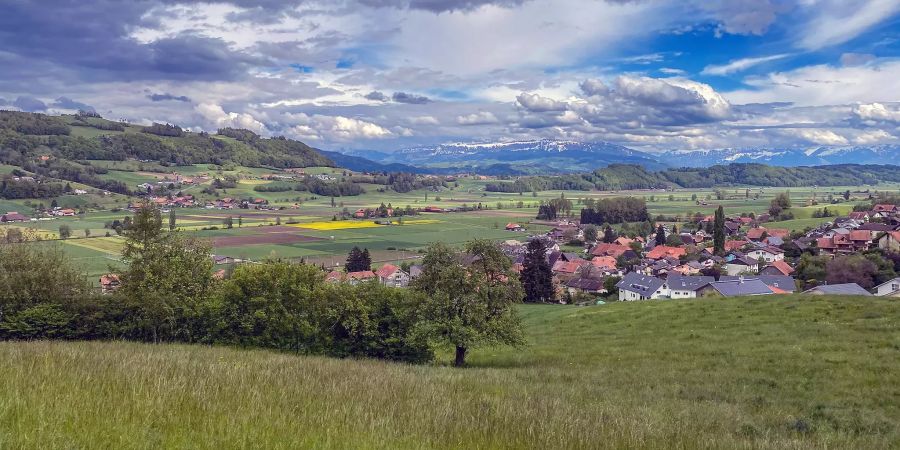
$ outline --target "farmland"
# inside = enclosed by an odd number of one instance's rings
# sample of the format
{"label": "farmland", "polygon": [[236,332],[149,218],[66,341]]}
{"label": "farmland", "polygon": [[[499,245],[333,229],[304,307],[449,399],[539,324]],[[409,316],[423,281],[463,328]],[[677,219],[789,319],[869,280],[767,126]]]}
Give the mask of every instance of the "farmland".
{"label": "farmland", "polygon": [[522,305],[528,344],[520,348],[492,348],[473,352],[468,370],[445,367],[449,354],[430,366],[413,366],[366,360],[340,360],[265,351],[199,346],[85,342],[0,342],[3,365],[0,369],[0,437],[1,447],[132,448],[314,447],[331,448],[849,448],[885,449],[900,446],[900,396],[896,381],[900,335],[897,302],[869,297],[777,297],[618,303],[590,307]]}
{"label": "farmland", "polygon": [[[215,254],[242,259],[284,258],[301,259],[328,266],[339,265],[353,246],[369,248],[376,263],[413,259],[429,242],[438,241],[459,244],[474,237],[496,240],[523,239],[530,233],[546,231],[547,227],[527,223],[536,216],[538,203],[563,196],[573,200],[576,211],[583,200],[625,196],[645,197],[650,215],[685,221],[697,212],[708,216],[721,204],[728,215],[765,212],[775,194],[789,190],[795,203],[793,220],[771,223],[770,226],[799,230],[823,223],[830,218],[812,218],[813,213],[824,205],[844,215],[873,191],[897,191],[900,186],[891,184],[818,188],[751,188],[614,191],[544,191],[524,194],[487,192],[484,187],[490,180],[476,177],[461,177],[440,190],[420,189],[405,193],[384,190],[382,185],[364,184],[365,193],[357,196],[332,198],[312,195],[307,192],[258,192],[255,187],[274,183],[263,178],[281,171],[270,169],[200,165],[164,168],[155,163],[141,163],[134,161],[94,161],[98,165],[109,170],[103,177],[124,182],[131,186],[141,183],[154,183],[176,173],[182,176],[232,176],[239,180],[236,187],[222,190],[220,196],[264,199],[278,209],[273,211],[175,208],[177,228],[183,232],[209,241]],[[80,261],[91,279],[95,279],[117,261],[121,242],[107,226],[111,221],[124,219],[130,213],[114,209],[126,207],[130,198],[121,195],[101,196],[91,194],[84,196],[61,196],[57,202],[60,206],[82,208],[85,212],[76,216],[16,225],[0,225],[32,228],[45,239],[55,239],[60,225],[66,224],[72,229],[72,238],[62,242],[63,248]],[[482,205],[483,209],[469,212],[426,214],[376,223],[372,220],[334,220],[341,212],[378,207],[381,203],[400,208],[433,206],[444,208]],[[0,212],[19,211],[28,214],[37,202],[25,200],[1,200]],[[305,168],[306,173],[338,178],[347,173],[343,168]],[[208,182],[182,187],[183,193],[194,195],[200,200],[216,198],[202,192]],[[826,198],[839,198],[846,189],[853,193],[849,202],[832,205],[826,203]],[[514,233],[503,230],[509,221],[526,225],[527,233]],[[817,206],[802,206],[813,199],[823,203]],[[229,217],[234,225],[229,229],[223,224]]]}

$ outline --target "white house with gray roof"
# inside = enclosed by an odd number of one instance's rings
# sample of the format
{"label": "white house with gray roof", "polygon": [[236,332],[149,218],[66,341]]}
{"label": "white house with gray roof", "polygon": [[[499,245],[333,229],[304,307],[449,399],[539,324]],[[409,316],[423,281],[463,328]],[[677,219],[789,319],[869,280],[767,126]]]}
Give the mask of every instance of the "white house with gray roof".
{"label": "white house with gray roof", "polygon": [[636,272],[632,272],[625,275],[621,281],[616,285],[619,290],[619,301],[632,301],[654,299],[659,299],[666,295],[665,281],[652,276],[642,275]]}

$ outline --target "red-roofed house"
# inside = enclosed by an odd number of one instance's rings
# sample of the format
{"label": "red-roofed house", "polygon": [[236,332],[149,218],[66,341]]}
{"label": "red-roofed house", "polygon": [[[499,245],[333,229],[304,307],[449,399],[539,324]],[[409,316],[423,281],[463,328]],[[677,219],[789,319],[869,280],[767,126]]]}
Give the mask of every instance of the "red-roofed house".
{"label": "red-roofed house", "polygon": [[516,223],[508,223],[505,228],[508,231],[516,231],[516,232],[525,230],[523,229],[525,228]]}
{"label": "red-roofed house", "polygon": [[101,289],[101,293],[105,294],[109,294],[113,292],[119,288],[120,284],[120,280],[118,274],[107,274],[101,276],[99,280]]}
{"label": "red-roofed house", "polygon": [[873,212],[885,212],[892,213],[897,211],[897,206],[892,204],[878,204],[873,207]]}
{"label": "red-roofed house", "polygon": [[883,250],[900,251],[900,231],[890,231],[892,232],[885,233],[882,237],[878,239],[878,247]]}
{"label": "red-roofed house", "polygon": [[750,242],[746,240],[729,240],[724,242],[724,248],[727,253],[734,250],[739,250]]}
{"label": "red-roofed house", "polygon": [[391,264],[386,264],[375,272],[382,284],[391,287],[405,287],[409,284],[410,278],[409,274],[398,267]]}
{"label": "red-roofed house", "polygon": [[672,247],[664,245],[658,245],[651,250],[651,251],[647,253],[646,258],[656,260],[669,257],[678,258],[686,254],[686,249],[681,247]]}
{"label": "red-roofed house", "polygon": [[755,227],[757,228],[752,228],[747,231],[746,236],[749,240],[754,241],[758,241],[762,240],[764,233],[768,233],[766,229],[762,227]]}
{"label": "red-roofed house", "polygon": [[761,269],[759,273],[762,275],[789,275],[794,272],[794,269],[787,263],[783,260],[778,260],[773,262]]}
{"label": "red-roofed house", "polygon": [[11,222],[24,222],[29,220],[28,217],[17,212],[9,212],[0,216],[0,222],[8,223]]}
{"label": "red-roofed house", "polygon": [[593,248],[591,252],[592,256],[610,256],[614,258],[617,258],[630,249],[629,247],[623,245],[606,243],[599,243]]}
{"label": "red-roofed house", "polygon": [[850,212],[848,215],[849,218],[854,220],[861,221],[868,221],[870,218],[869,213],[865,211],[862,211],[858,212]]}
{"label": "red-roofed house", "polygon": [[600,269],[613,270],[617,269],[617,263],[615,258],[608,256],[600,256],[592,258],[591,263],[593,266]]}

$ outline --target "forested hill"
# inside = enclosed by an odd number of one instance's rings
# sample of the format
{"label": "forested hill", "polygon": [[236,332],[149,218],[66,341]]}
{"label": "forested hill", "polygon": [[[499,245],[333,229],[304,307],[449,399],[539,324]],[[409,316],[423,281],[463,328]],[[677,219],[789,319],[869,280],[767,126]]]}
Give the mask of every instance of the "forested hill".
{"label": "forested hill", "polygon": [[816,186],[838,186],[872,184],[883,182],[900,182],[900,166],[890,165],[857,165],[851,164],[808,167],[778,167],[759,164],[731,164],[713,166],[706,168],[678,168],[652,172],[635,165],[612,165],[589,173],[569,175],[521,177],[514,181],[501,181],[487,185],[487,190],[497,192],[523,192],[553,189],[588,190],[592,189],[607,190],[645,189],[674,187],[699,188],[742,185],[782,187]]}
{"label": "forested hill", "polygon": [[182,165],[204,163],[220,164],[231,163],[252,167],[282,167],[334,166],[333,161],[301,142],[281,137],[263,138],[248,130],[225,128],[214,134],[189,132],[175,125],[155,124],[148,126],[137,126],[107,120],[94,113],[81,113],[77,115],[50,116],[42,114],[7,111],[0,111],[0,163],[18,165],[38,154],[71,160],[121,160],[132,158]]}

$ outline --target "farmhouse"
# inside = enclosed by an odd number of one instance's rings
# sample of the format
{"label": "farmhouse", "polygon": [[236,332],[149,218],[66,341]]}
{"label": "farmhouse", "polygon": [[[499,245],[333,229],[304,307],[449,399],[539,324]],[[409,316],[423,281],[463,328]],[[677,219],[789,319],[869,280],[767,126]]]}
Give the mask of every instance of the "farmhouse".
{"label": "farmhouse", "polygon": [[398,267],[391,264],[386,264],[375,272],[382,284],[391,287],[406,287],[410,281],[410,275]]}
{"label": "farmhouse", "polygon": [[900,251],[900,231],[893,231],[885,234],[882,237],[878,239],[878,247],[883,250]]}
{"label": "farmhouse", "polygon": [[0,222],[8,223],[15,222],[24,222],[29,220],[28,217],[17,212],[9,212],[0,216]]}
{"label": "farmhouse", "polygon": [[674,258],[678,258],[686,254],[686,249],[681,247],[674,247],[663,245],[658,245],[645,255],[648,259],[657,260],[662,258],[666,258],[670,257]]}
{"label": "farmhouse", "polygon": [[794,272],[794,269],[786,262],[783,259],[770,262],[770,263],[759,271],[760,275],[789,275]]}
{"label": "farmhouse", "polygon": [[117,290],[121,284],[118,274],[105,274],[107,275],[102,275],[99,279],[102,294],[110,294]]}
{"label": "farmhouse", "polygon": [[784,259],[784,251],[776,247],[768,246],[763,248],[759,248],[749,251],[745,256],[759,260],[760,258],[764,261],[768,263],[776,261],[780,261]]}
{"label": "farmhouse", "polygon": [[577,278],[570,280],[565,284],[567,291],[571,294],[581,293],[594,294],[600,294],[605,293],[604,285],[602,280],[590,278]]}
{"label": "farmhouse", "polygon": [[608,256],[613,258],[617,258],[628,252],[632,250],[628,246],[616,244],[604,243],[598,243],[591,251],[591,256]]}

